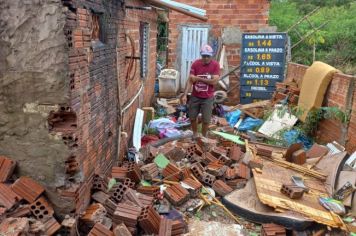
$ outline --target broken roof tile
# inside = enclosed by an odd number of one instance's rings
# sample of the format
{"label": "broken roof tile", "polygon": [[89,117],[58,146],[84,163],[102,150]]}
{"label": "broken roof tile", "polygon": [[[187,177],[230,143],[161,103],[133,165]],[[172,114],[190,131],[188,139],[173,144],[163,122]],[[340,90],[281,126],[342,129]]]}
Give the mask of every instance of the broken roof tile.
{"label": "broken roof tile", "polygon": [[18,179],[13,185],[12,183],[12,190],[21,197],[22,197],[27,201],[30,203],[33,203],[45,190],[42,186],[32,179],[33,178],[23,176]]}
{"label": "broken roof tile", "polygon": [[16,162],[4,156],[0,156],[0,182],[4,182],[8,180],[8,178],[10,178],[15,168],[16,164]]}

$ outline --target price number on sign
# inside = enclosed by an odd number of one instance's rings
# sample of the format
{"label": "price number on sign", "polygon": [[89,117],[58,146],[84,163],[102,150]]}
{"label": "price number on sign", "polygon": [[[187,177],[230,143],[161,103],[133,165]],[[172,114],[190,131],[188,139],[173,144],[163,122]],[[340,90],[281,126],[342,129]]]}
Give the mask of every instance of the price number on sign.
{"label": "price number on sign", "polygon": [[262,80],[256,79],[254,80],[247,80],[246,83],[248,85],[263,86],[268,86],[269,84],[269,80]]}
{"label": "price number on sign", "polygon": [[272,45],[272,40],[259,40],[258,39],[257,44],[260,48],[262,46],[267,47],[271,47]]}
{"label": "price number on sign", "polygon": [[255,69],[255,73],[262,73],[260,74],[266,73],[266,74],[271,72],[271,68],[269,67],[256,67]]}
{"label": "price number on sign", "polygon": [[264,54],[257,54],[257,60],[271,60],[272,59],[272,55],[270,54],[262,53]]}

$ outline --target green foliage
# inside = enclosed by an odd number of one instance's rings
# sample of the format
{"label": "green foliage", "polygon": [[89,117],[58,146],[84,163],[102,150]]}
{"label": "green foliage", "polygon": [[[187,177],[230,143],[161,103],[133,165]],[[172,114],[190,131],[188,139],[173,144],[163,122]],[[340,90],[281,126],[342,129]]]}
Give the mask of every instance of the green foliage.
{"label": "green foliage", "polygon": [[[278,27],[278,31],[282,32],[287,30],[305,15],[320,5],[321,9],[309,19],[314,26],[318,26],[326,22],[328,23],[322,29],[299,45],[292,50],[292,60],[297,63],[308,65],[312,64],[313,60],[313,52],[312,47],[315,42],[316,46],[316,59],[329,64],[341,70],[345,73],[356,73],[356,7],[356,2],[349,0],[272,0],[270,15],[270,25],[274,25]],[[301,35],[306,35],[311,29],[308,23],[304,22],[298,26],[298,30]],[[299,36],[292,31],[288,33],[291,38],[292,45],[299,41]]]}

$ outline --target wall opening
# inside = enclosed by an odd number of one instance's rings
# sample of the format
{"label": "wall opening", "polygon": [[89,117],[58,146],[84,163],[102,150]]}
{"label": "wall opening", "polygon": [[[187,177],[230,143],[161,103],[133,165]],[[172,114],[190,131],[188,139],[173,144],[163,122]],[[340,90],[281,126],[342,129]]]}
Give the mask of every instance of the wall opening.
{"label": "wall opening", "polygon": [[94,13],[93,11],[92,15],[91,30],[91,40],[94,41],[100,41],[100,42],[105,44],[107,40],[105,27],[106,23],[106,21],[104,15],[105,14],[98,13]]}

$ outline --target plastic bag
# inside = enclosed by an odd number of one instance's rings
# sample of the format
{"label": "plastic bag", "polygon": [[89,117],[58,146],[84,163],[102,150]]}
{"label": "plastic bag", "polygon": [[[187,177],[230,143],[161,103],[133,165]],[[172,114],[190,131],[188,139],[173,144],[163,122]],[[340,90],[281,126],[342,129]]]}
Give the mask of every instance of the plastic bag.
{"label": "plastic bag", "polygon": [[283,134],[283,138],[289,146],[295,143],[302,143],[305,150],[306,149],[310,149],[313,144],[313,140],[310,138],[306,136],[299,131],[294,129],[288,131]]}
{"label": "plastic bag", "polygon": [[227,118],[226,119],[230,125],[232,127],[236,126],[235,125],[238,121],[241,115],[241,111],[239,110],[234,110],[236,111],[228,112],[225,117]]}
{"label": "plastic bag", "polygon": [[332,198],[322,197],[320,197],[319,200],[320,204],[327,209],[335,213],[336,214],[340,215],[344,215],[346,212],[345,208],[341,201],[336,200]]}
{"label": "plastic bag", "polygon": [[252,130],[257,127],[262,125],[263,123],[264,122],[260,119],[255,119],[250,117],[246,117],[248,118],[244,119],[238,128],[239,131],[245,131]]}

